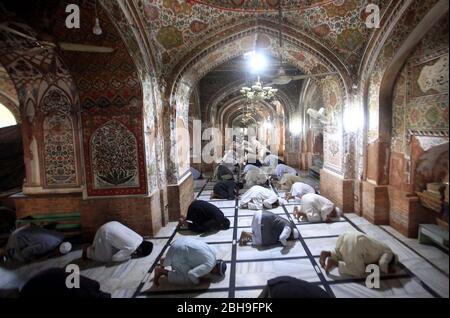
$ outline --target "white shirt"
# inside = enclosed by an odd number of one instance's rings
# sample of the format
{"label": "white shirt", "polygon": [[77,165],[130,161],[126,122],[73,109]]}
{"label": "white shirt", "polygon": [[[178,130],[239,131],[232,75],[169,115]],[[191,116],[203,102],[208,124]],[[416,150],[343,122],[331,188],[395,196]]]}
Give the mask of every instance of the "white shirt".
{"label": "white shirt", "polygon": [[327,217],[335,208],[334,203],[322,196],[313,193],[309,193],[304,195],[301,200],[301,211],[305,213],[309,222],[318,222],[325,221]]}
{"label": "white shirt", "polygon": [[335,250],[332,254],[332,258],[338,261],[338,266],[340,274],[362,277],[365,273],[366,265],[373,264],[377,264],[380,266],[380,270],[384,273],[388,273],[388,265],[395,256],[390,247],[366,235],[366,234],[354,231],[346,233],[340,236],[337,241]]}
{"label": "white shirt", "polygon": [[258,173],[262,173],[262,170],[258,167],[254,165],[250,164],[247,164],[244,168],[243,173],[245,174],[249,172],[250,171],[257,171]]}
{"label": "white shirt", "polygon": [[278,178],[280,178],[285,174],[296,175],[297,173],[297,171],[293,168],[283,164],[280,164],[276,166],[276,174]]}
{"label": "white shirt", "polygon": [[164,266],[171,266],[172,270],[168,274],[168,279],[170,283],[183,285],[190,284],[198,284],[200,278],[209,274],[216,265],[217,261],[216,256],[216,251],[214,247],[198,239],[187,237],[181,237],[172,242],[164,261]]}
{"label": "white shirt", "polygon": [[266,174],[261,170],[262,171],[254,170],[250,170],[249,172],[245,174],[245,181],[247,186],[260,185],[264,184],[267,180],[268,178]]}
{"label": "white shirt", "polygon": [[315,189],[311,186],[305,183],[299,182],[297,182],[293,184],[291,190],[291,195],[297,198],[301,199],[305,194],[314,193],[315,193]]}
{"label": "white shirt", "polygon": [[100,227],[96,233],[93,243],[87,250],[87,257],[94,260],[102,262],[122,262],[130,259],[132,255],[143,241],[143,237],[122,224],[115,221],[107,223]]}
{"label": "white shirt", "polygon": [[302,181],[302,177],[297,176],[288,174],[285,174],[281,179],[279,182],[279,186],[280,185],[282,190],[290,190],[293,184],[297,182],[301,182]]}
{"label": "white shirt", "polygon": [[[253,186],[243,194],[240,202],[240,206],[251,203],[255,204],[255,209],[261,209],[264,207],[268,208],[278,200],[278,196],[272,190],[265,188],[261,186]],[[250,204],[249,207],[250,209]]]}
{"label": "white shirt", "polygon": [[279,157],[275,155],[271,154],[269,155],[267,155],[264,159],[264,164],[268,166],[277,166]]}

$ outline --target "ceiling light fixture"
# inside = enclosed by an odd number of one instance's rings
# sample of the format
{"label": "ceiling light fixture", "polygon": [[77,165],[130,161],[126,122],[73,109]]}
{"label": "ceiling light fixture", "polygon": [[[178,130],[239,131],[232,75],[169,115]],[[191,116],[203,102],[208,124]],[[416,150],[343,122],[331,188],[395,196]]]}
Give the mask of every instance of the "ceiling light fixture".
{"label": "ceiling light fixture", "polygon": [[267,100],[270,100],[274,98],[276,93],[278,92],[278,89],[275,89],[270,86],[264,87],[262,85],[262,81],[261,83],[259,75],[257,81],[251,88],[249,87],[242,87],[241,91],[240,91],[243,96],[246,97],[247,101],[251,103]]}

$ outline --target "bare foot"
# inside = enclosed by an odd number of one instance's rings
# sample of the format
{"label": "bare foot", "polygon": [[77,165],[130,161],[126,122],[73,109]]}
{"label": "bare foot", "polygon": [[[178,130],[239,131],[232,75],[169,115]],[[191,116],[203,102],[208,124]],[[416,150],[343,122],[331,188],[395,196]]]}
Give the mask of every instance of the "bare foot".
{"label": "bare foot", "polygon": [[331,269],[337,266],[338,266],[338,262],[331,258],[332,257],[327,257],[325,261],[326,264],[325,269],[326,273],[328,274]]}
{"label": "bare foot", "polygon": [[331,252],[327,251],[322,251],[320,255],[320,266],[321,264],[322,268],[325,268],[325,264],[326,258],[330,257],[331,256]]}
{"label": "bare foot", "polygon": [[251,234],[248,233],[244,231],[242,231],[240,236],[239,243],[240,246],[246,245],[251,239],[252,238]]}
{"label": "bare foot", "polygon": [[295,205],[293,212],[294,217],[299,221],[300,221],[301,212],[300,212],[298,207],[296,206]]}
{"label": "bare foot", "polygon": [[288,203],[289,201],[289,200],[293,198],[291,194],[292,193],[287,192],[289,193],[286,193],[285,199]]}

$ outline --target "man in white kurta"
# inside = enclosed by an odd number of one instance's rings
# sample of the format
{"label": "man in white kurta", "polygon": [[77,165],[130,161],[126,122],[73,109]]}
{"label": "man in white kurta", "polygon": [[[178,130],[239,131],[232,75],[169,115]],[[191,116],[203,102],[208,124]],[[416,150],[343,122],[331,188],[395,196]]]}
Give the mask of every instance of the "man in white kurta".
{"label": "man in white kurta", "polygon": [[246,186],[264,185],[267,181],[268,180],[268,176],[261,169],[259,170],[252,170],[245,174],[245,178],[244,176]]}
{"label": "man in white kurta", "polygon": [[354,231],[343,234],[337,240],[335,251],[322,251],[320,258],[321,265],[328,273],[332,268],[337,266],[341,275],[348,275],[358,277],[364,276],[367,264],[378,264],[382,273],[390,273],[390,266],[395,264],[397,256],[392,251],[390,247],[385,244],[374,239],[363,233]]}
{"label": "man in white kurta", "polygon": [[263,163],[267,166],[271,166],[276,167],[278,164],[279,157],[275,155],[271,154],[268,154],[264,159]]}
{"label": "man in white kurta", "polygon": [[302,177],[288,174],[285,174],[281,179],[279,182],[280,190],[285,190],[289,191],[294,183],[299,182],[300,182],[304,179]]}
{"label": "man in white kurta", "polygon": [[[167,276],[169,283],[181,285],[187,285],[191,284],[195,285],[199,284],[201,279],[209,274],[216,274],[224,276],[226,269],[226,265],[222,260],[218,260],[216,256],[216,251],[214,247],[198,239],[187,237],[182,237],[172,242],[166,256],[162,261],[163,266],[158,266],[155,271],[155,284],[158,285],[160,276]],[[171,270],[163,269],[170,265]]]}
{"label": "man in white kurta", "polygon": [[294,175],[294,176],[298,174],[296,170],[293,168],[284,164],[279,164],[276,166],[275,173],[277,175],[278,179],[281,179],[285,174]]}
{"label": "man in white kurta", "polygon": [[279,202],[280,198],[275,194],[275,192],[270,189],[265,188],[261,186],[253,186],[243,194],[240,200],[240,208],[246,208],[254,210],[259,210],[264,208],[269,209],[273,207],[275,203]]}
{"label": "man in white kurta", "polygon": [[[84,257],[97,261],[104,262],[121,262],[129,260],[133,256],[146,256],[150,254],[148,250],[153,243],[144,241],[142,236],[120,223],[116,221],[112,221],[105,224],[99,228],[96,234],[92,245],[85,250]],[[141,249],[144,248],[145,250],[144,254],[141,254]],[[139,255],[135,255],[137,251],[139,251]]]}
{"label": "man in white kurta", "polygon": [[245,174],[251,171],[257,171],[259,173],[263,173],[263,172],[260,168],[256,166],[251,164],[247,164],[244,168],[243,170],[243,174]]}
{"label": "man in white kurta", "polygon": [[316,193],[315,189],[311,186],[305,183],[301,182],[297,182],[292,185],[291,190],[290,192],[286,194],[286,200],[288,201],[291,199],[301,199],[304,195],[312,193]]}
{"label": "man in white kurta", "polygon": [[294,215],[298,220],[302,217],[307,219],[307,221],[312,222],[331,222],[333,218],[339,217],[340,212],[339,208],[335,207],[334,203],[322,196],[314,193],[306,194],[302,197],[300,207],[294,207]]}

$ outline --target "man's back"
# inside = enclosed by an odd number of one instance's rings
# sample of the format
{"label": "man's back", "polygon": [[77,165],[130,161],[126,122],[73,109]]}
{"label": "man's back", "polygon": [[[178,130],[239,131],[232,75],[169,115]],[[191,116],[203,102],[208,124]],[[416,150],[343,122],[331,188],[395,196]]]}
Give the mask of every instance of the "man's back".
{"label": "man's back", "polygon": [[134,250],[142,243],[143,239],[140,235],[117,221],[112,221],[107,223],[106,223],[99,228],[95,236],[93,245],[88,252],[88,257],[95,260],[105,262],[113,261],[114,254],[123,249]]}
{"label": "man's back", "polygon": [[58,247],[64,238],[63,234],[58,232],[45,229],[35,225],[30,225],[17,229],[11,234],[7,244],[7,252],[10,257],[20,261],[27,261],[31,260],[33,256],[39,256],[45,254]]}
{"label": "man's back", "polygon": [[190,268],[193,268],[199,265],[204,264],[210,264],[212,269],[216,262],[216,252],[211,246],[204,242],[200,240],[188,237],[179,238],[172,242],[168,252],[166,258],[167,263],[164,264],[167,266],[176,266],[177,263],[182,263],[186,265]]}

